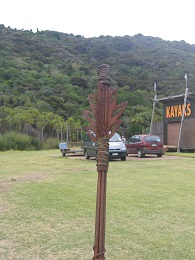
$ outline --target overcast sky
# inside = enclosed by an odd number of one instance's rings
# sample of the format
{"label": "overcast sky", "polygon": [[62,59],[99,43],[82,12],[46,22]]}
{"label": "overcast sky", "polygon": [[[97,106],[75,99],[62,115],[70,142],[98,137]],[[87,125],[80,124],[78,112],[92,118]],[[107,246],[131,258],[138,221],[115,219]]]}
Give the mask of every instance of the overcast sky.
{"label": "overcast sky", "polygon": [[179,41],[183,40],[188,43],[195,44],[195,15],[194,0],[118,0],[60,0],[2,0],[0,6],[0,23],[12,28],[28,30],[32,29],[35,33],[37,29],[42,30],[52,30],[60,32],[69,33],[76,35],[82,35],[85,37],[97,37],[101,35],[120,36],[128,35],[131,36],[140,33],[146,36],[158,37],[166,40],[175,41]]}

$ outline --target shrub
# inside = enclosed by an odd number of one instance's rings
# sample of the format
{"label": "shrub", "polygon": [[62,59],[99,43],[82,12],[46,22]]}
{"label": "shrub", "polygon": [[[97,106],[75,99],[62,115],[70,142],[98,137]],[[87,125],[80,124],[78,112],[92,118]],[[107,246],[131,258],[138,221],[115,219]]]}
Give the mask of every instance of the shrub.
{"label": "shrub", "polygon": [[3,136],[3,135],[0,134],[0,151],[4,151],[8,150],[7,147],[6,142]]}
{"label": "shrub", "polygon": [[8,132],[10,133],[5,133],[4,135],[0,135],[0,151],[13,150],[40,150],[41,148],[41,142],[37,139],[33,138],[29,136],[18,133],[12,132]]}
{"label": "shrub", "polygon": [[43,143],[43,147],[41,147],[45,150],[53,149],[57,149],[59,146],[59,141],[56,137],[56,139],[50,139],[52,138],[48,139]]}
{"label": "shrub", "polygon": [[40,139],[38,138],[32,138],[31,142],[31,146],[35,149],[33,150],[41,150],[42,148],[42,143]]}

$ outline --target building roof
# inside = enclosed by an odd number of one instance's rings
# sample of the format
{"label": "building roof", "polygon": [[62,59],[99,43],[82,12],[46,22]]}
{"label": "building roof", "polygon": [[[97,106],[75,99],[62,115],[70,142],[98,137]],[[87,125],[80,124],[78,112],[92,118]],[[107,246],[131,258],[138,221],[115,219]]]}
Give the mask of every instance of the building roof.
{"label": "building roof", "polygon": [[[163,103],[170,102],[171,101],[184,99],[185,94],[179,94],[181,95],[170,96],[163,98],[157,99],[157,101],[159,101]],[[195,98],[195,93],[194,92],[190,92],[189,94],[188,92],[188,97],[193,98]]]}

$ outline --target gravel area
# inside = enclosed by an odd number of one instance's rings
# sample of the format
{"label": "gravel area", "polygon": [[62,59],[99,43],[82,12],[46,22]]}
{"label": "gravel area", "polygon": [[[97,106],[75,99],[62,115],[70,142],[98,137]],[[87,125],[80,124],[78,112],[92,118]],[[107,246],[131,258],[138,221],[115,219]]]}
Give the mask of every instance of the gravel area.
{"label": "gravel area", "polygon": [[[126,157],[126,160],[165,160],[180,159],[180,160],[185,158],[184,157],[176,156],[166,155],[161,156],[163,157],[158,157],[155,155],[147,155],[143,158],[138,158],[138,156],[136,155],[131,154]],[[74,153],[76,154],[66,154],[66,156],[72,159],[83,159],[85,160],[84,156],[82,154],[78,154]],[[91,160],[93,160],[96,158],[91,158]],[[117,160],[119,160],[118,158]]]}

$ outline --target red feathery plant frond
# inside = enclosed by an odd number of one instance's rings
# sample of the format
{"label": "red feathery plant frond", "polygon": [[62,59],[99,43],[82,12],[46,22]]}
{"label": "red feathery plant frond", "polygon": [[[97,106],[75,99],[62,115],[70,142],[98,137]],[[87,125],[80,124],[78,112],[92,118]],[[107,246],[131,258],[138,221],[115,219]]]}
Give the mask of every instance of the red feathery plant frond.
{"label": "red feathery plant frond", "polygon": [[[83,113],[88,121],[90,125],[86,128],[89,134],[93,141],[97,141],[100,138],[104,137],[111,138],[117,130],[122,122],[119,118],[123,112],[126,107],[127,103],[128,102],[124,102],[120,104],[116,105],[116,100],[118,92],[118,89],[111,89],[108,84],[103,83],[99,82],[98,85],[98,92],[95,94],[90,94],[88,97],[91,109],[91,111],[85,110]],[[91,131],[93,131],[95,135],[91,134]]]}

